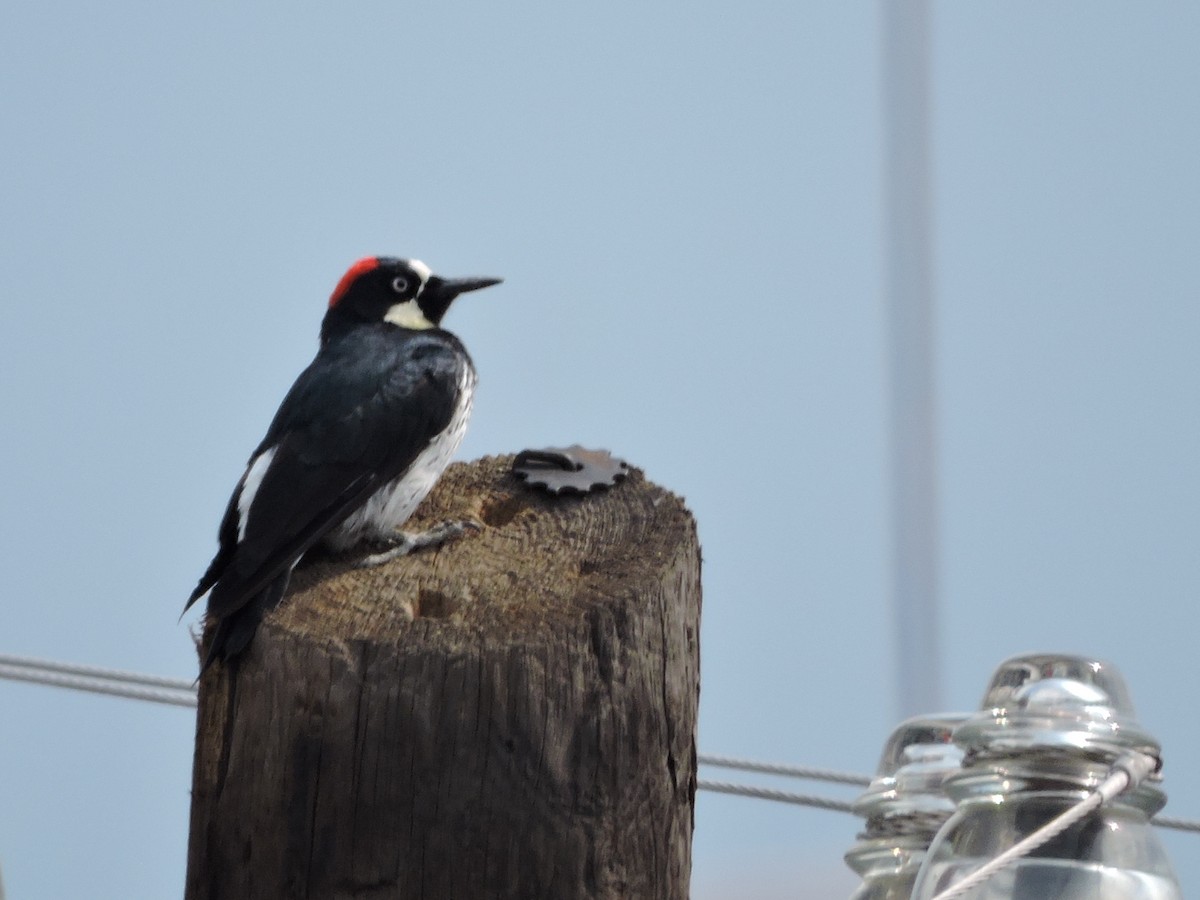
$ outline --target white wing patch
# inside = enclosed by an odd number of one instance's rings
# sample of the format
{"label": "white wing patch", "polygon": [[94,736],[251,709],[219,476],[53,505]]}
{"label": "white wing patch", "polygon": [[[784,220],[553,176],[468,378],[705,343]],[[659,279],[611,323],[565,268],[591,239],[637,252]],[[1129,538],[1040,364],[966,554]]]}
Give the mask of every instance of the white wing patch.
{"label": "white wing patch", "polygon": [[238,515],[238,543],[244,540],[249,516],[255,496],[278,448],[274,446],[260,453],[251,463],[243,479],[237,503]]}

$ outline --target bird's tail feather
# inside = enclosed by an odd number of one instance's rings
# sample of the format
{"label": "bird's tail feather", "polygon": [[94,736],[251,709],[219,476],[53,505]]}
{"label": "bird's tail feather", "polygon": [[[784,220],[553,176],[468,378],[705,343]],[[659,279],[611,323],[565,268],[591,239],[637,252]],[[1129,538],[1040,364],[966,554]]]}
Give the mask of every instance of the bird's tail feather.
{"label": "bird's tail feather", "polygon": [[290,576],[290,569],[271,582],[242,607],[217,622],[201,671],[205,671],[219,659],[229,661],[240,655],[248,646],[265,614],[279,604],[286,590]]}

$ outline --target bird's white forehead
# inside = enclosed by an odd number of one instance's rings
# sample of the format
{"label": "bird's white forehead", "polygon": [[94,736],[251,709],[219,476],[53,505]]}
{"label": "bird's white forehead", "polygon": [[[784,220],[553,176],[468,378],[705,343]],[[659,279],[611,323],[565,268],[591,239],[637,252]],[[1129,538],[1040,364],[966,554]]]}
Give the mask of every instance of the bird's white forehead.
{"label": "bird's white forehead", "polygon": [[413,259],[407,261],[409,268],[419,276],[422,286],[426,284],[432,275],[432,269],[420,260]]}

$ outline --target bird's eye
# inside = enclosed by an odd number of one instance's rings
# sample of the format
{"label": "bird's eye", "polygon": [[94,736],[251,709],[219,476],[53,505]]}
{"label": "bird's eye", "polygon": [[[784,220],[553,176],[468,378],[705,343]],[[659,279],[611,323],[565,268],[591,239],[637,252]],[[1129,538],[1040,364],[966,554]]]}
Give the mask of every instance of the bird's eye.
{"label": "bird's eye", "polygon": [[409,284],[408,280],[401,276],[394,278],[391,284],[392,288],[396,293],[401,294],[408,290]]}

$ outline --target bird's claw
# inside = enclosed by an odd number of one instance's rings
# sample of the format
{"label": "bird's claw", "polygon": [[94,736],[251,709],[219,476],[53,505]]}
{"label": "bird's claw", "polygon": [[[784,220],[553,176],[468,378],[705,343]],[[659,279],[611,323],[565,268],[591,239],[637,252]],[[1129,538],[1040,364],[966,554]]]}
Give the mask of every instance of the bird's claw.
{"label": "bird's claw", "polygon": [[425,547],[435,547],[461,536],[467,530],[482,530],[484,524],[475,519],[445,521],[422,532],[410,532],[398,531],[379,538],[378,543],[389,545],[388,549],[365,557],[355,563],[355,568],[373,568]]}

